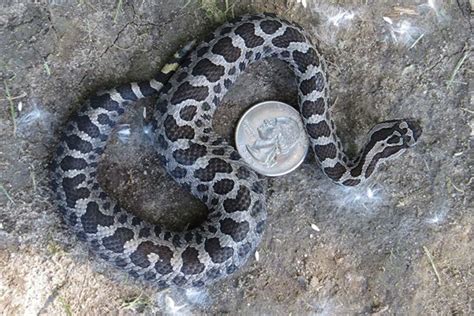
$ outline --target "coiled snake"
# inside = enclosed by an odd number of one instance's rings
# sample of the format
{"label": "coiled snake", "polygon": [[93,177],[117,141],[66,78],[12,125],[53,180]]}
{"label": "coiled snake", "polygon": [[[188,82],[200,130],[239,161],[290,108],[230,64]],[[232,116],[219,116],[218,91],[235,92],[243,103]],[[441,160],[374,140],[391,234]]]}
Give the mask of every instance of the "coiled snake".
{"label": "coiled snake", "polygon": [[[132,276],[150,281],[160,287],[175,285],[182,287],[200,287],[234,272],[245,263],[260,241],[266,218],[265,191],[256,173],[249,168],[233,147],[213,131],[212,124],[213,115],[221,99],[248,65],[263,58],[274,57],[286,61],[297,77],[299,107],[313,151],[324,173],[335,182],[347,186],[355,186],[370,176],[380,162],[399,155],[407,148],[415,144],[421,133],[419,125],[414,120],[393,120],[378,124],[369,132],[367,143],[356,159],[350,160],[344,152],[331,117],[328,101],[329,84],[325,61],[299,26],[269,14],[243,16],[220,27],[190,53],[189,46],[176,55],[172,64],[168,65],[151,81],[132,83],[97,94],[68,122],[53,160],[53,186],[57,204],[67,222],[80,239],[87,242],[100,257],[129,272]],[[149,223],[123,209],[102,190],[97,178],[97,167],[109,136],[128,103],[160,92],[153,120],[153,138],[157,154],[171,177],[208,206],[209,216],[199,227],[183,232],[172,232],[159,225]]]}

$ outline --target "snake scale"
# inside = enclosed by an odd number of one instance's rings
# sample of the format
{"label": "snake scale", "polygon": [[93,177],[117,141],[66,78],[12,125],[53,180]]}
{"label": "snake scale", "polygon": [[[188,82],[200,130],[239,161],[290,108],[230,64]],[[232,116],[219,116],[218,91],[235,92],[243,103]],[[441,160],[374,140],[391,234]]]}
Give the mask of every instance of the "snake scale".
{"label": "snake scale", "polygon": [[[350,160],[344,152],[331,116],[328,101],[329,86],[326,63],[300,26],[269,14],[244,15],[220,27],[190,52],[189,46],[176,54],[172,63],[167,65],[153,80],[128,84],[95,94],[67,123],[53,160],[52,181],[56,202],[66,221],[79,238],[87,243],[101,258],[123,269],[136,278],[147,280],[158,286],[200,287],[233,273],[245,263],[257,246],[263,233],[266,219],[265,190],[257,174],[242,160],[237,151],[213,131],[212,122],[214,113],[224,95],[248,65],[264,58],[274,57],[287,62],[297,78],[299,108],[313,151],[324,173],[335,182],[347,186],[358,185],[370,176],[380,162],[396,156],[415,144],[422,131],[418,123],[410,119],[386,121],[375,126],[368,134],[368,141],[356,159]],[[125,210],[102,189],[97,179],[97,168],[109,136],[129,102],[160,92],[153,117],[152,132],[156,152],[167,171],[173,179],[205,204],[209,211],[208,217],[199,227],[183,232],[172,232],[159,225],[149,223]]]}

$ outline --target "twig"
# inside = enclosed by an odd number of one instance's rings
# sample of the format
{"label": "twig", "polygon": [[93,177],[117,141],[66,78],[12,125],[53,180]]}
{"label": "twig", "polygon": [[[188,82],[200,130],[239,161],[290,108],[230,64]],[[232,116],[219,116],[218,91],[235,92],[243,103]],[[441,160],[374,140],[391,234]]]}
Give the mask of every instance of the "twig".
{"label": "twig", "polygon": [[414,42],[408,49],[410,50],[411,49],[424,37],[424,33],[422,33]]}
{"label": "twig", "polygon": [[448,88],[453,84],[455,76],[456,76],[462,66],[464,62],[467,58],[469,54],[469,51],[466,51],[465,53],[457,63],[448,81],[447,86]]}
{"label": "twig", "polygon": [[419,13],[413,8],[397,6],[393,7],[394,11],[397,11],[396,16],[403,15],[401,14],[414,15],[419,15]]}
{"label": "twig", "polygon": [[438,283],[438,285],[441,285],[441,279],[437,269],[435,265],[432,257],[429,251],[426,246],[423,246],[424,251],[428,258],[436,276]]}
{"label": "twig", "polygon": [[11,95],[6,81],[4,81],[5,93],[10,106],[10,112],[13,124],[13,133],[15,137],[16,135],[17,127],[16,120],[15,115],[16,117],[15,107],[13,103],[13,100]]}
{"label": "twig", "polygon": [[452,186],[455,190],[463,194],[465,193],[464,190],[461,189],[456,186],[450,178],[446,178],[448,179],[448,184]]}
{"label": "twig", "polygon": [[123,0],[118,0],[114,16],[113,21],[115,24],[117,21],[117,20],[119,12],[122,8]]}
{"label": "twig", "polygon": [[128,51],[134,47],[134,45],[132,45],[129,47],[125,48],[120,46],[116,44],[112,44],[112,46],[120,50],[124,51]]}
{"label": "twig", "polygon": [[230,17],[235,18],[234,7],[235,7],[235,3],[229,4],[229,0],[225,0],[225,11],[224,11],[226,18],[230,10],[232,15],[232,16]]}
{"label": "twig", "polygon": [[189,0],[181,7],[180,8],[180,9],[184,9],[194,0]]}
{"label": "twig", "polygon": [[34,165],[32,164],[30,164],[30,177],[32,181],[33,189],[33,193],[36,193],[37,189],[36,177],[35,174]]}
{"label": "twig", "polygon": [[474,110],[466,109],[468,108],[461,107],[461,111],[462,110],[471,114],[474,114]]}
{"label": "twig", "polygon": [[121,309],[130,310],[136,309],[137,307],[141,306],[145,307],[151,304],[151,299],[142,292],[137,296],[133,298],[124,300],[119,308]]}
{"label": "twig", "polygon": [[5,99],[1,99],[0,97],[0,101],[5,101],[14,100],[26,97],[27,95],[24,91],[21,95],[8,98]]}
{"label": "twig", "polygon": [[10,202],[15,205],[16,204],[7,191],[1,183],[0,186],[0,190],[3,191],[3,192]]}

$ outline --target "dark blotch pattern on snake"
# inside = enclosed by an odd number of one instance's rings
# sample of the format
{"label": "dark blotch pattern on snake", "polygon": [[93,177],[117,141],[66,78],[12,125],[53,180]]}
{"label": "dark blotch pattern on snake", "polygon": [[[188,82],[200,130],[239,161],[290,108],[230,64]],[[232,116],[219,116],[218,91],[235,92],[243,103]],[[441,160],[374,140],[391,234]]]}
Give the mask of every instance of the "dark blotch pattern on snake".
{"label": "dark blotch pattern on snake", "polygon": [[[300,27],[269,14],[243,16],[219,28],[205,41],[188,54],[177,71],[179,59],[186,55],[188,48],[183,51],[151,81],[129,84],[97,94],[68,122],[53,161],[53,185],[57,204],[67,222],[81,240],[85,240],[98,255],[138,278],[150,281],[160,287],[175,285],[182,287],[201,287],[234,272],[246,262],[261,240],[266,218],[265,192],[255,172],[251,170],[232,147],[213,131],[212,118],[220,101],[244,69],[250,64],[263,58],[272,57],[285,61],[295,73],[299,89],[299,106],[312,148],[325,174],[339,184],[351,186],[358,185],[371,175],[379,163],[389,158],[397,156],[416,142],[422,131],[417,123],[411,120],[396,120],[380,123],[369,132],[367,144],[356,159],[350,160],[344,152],[329,112],[327,75],[325,61]],[[97,179],[97,167],[109,135],[129,102],[158,93],[166,82],[166,87],[161,92],[154,115],[153,130],[156,151],[171,177],[208,206],[209,216],[200,226],[188,231],[177,233],[144,221],[123,209],[101,189]]]}

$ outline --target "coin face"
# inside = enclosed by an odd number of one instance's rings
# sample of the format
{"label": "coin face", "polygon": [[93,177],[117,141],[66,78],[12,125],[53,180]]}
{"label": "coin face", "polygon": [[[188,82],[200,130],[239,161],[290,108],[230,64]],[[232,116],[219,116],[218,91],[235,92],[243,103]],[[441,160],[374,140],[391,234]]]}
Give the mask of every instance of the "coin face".
{"label": "coin face", "polygon": [[251,168],[263,175],[270,176],[278,176],[286,174],[294,170],[301,164],[304,159],[308,149],[308,140],[299,112],[287,104],[276,101],[265,101],[250,108],[240,119],[236,129],[236,144],[238,152]]}

